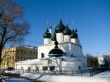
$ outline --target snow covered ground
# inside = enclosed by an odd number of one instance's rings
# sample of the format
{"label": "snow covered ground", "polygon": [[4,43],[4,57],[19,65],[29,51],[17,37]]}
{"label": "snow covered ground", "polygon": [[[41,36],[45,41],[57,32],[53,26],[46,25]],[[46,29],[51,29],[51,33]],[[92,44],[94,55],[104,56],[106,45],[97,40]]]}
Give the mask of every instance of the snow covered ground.
{"label": "snow covered ground", "polygon": [[38,74],[26,73],[20,75],[23,77],[27,77],[27,78],[39,80],[49,82],[100,82],[98,81],[103,82],[110,82],[110,78],[109,80],[110,76],[110,71],[107,71],[96,75],[92,77],[89,76],[89,74],[83,74],[83,76],[73,76],[59,75],[44,75]]}

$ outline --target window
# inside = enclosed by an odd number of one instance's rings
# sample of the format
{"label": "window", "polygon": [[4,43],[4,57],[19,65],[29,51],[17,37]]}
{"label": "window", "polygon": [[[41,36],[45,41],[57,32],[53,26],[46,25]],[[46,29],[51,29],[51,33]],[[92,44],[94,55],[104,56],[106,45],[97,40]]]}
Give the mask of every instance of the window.
{"label": "window", "polygon": [[14,61],[14,57],[13,55],[13,59]]}
{"label": "window", "polygon": [[18,58],[19,60],[19,55]]}
{"label": "window", "polygon": [[45,56],[45,54],[43,53],[41,53],[41,58],[44,58]]}
{"label": "window", "polygon": [[50,66],[50,71],[54,71],[55,70],[55,66]]}
{"label": "window", "polygon": [[48,67],[47,66],[43,66],[43,71],[49,70],[48,69]]}

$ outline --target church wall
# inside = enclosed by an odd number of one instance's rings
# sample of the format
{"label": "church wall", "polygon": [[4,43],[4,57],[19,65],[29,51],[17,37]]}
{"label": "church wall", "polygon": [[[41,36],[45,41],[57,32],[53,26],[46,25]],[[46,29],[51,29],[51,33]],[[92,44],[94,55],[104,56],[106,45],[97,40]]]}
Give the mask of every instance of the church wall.
{"label": "church wall", "polygon": [[50,44],[51,43],[51,39],[49,38],[44,38],[44,46],[46,44]]}
{"label": "church wall", "polygon": [[41,55],[43,53],[45,58],[47,58],[49,54],[48,54],[50,50],[54,48],[54,45],[42,45],[44,46],[39,46],[38,49],[38,59],[42,58]]}
{"label": "church wall", "polygon": [[78,71],[82,66],[81,65],[81,61],[76,61],[78,60],[74,61],[62,61],[62,70],[73,71]]}
{"label": "church wall", "polygon": [[70,35],[64,35],[64,42],[71,42],[71,38]]}
{"label": "church wall", "polygon": [[73,38],[72,37],[71,42],[74,43],[78,45],[81,45],[79,39],[77,38],[78,39],[74,38]]}
{"label": "church wall", "polygon": [[64,37],[63,33],[56,33],[56,38],[58,42],[59,43],[63,43],[64,39]]}
{"label": "church wall", "polygon": [[81,46],[79,46],[70,42],[67,42],[59,44],[59,48],[63,50],[65,53],[66,51],[66,56],[72,56],[70,55],[77,56],[83,56],[82,51],[82,50]]}
{"label": "church wall", "polygon": [[71,47],[71,53],[73,53],[73,55],[78,56],[83,56],[82,51],[82,47],[75,44],[72,44]]}

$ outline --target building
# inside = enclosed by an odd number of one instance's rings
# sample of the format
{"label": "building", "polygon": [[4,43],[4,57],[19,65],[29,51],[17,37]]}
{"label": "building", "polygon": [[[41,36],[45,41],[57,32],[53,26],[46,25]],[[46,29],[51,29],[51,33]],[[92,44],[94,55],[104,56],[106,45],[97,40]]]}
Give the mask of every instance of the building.
{"label": "building", "polygon": [[[36,63],[36,65],[39,70],[44,70],[45,68],[45,72],[47,70],[58,71],[59,73],[65,71],[78,71],[85,70],[87,68],[86,59],[83,54],[82,51],[82,46],[78,37],[78,35],[77,30],[72,29],[71,31],[67,24],[67,26],[66,27],[63,23],[61,19],[60,20],[59,24],[55,27],[55,29],[54,31],[50,25],[49,31],[47,27],[47,29],[43,35],[44,40],[44,44],[38,46],[38,60],[41,62],[38,66]],[[17,62],[15,67],[17,70],[22,68],[23,70],[24,66],[26,66],[23,62],[23,61],[18,63]],[[25,70],[27,70],[34,69],[30,67],[27,68],[30,68]],[[19,64],[24,64],[22,65]]]}
{"label": "building", "polygon": [[78,37],[78,35],[77,30],[73,29],[71,31],[67,24],[66,26],[65,26],[62,21],[60,18],[60,21],[58,25],[57,24],[54,31],[50,25],[50,27],[48,32],[48,27],[45,33],[43,34],[44,40],[44,44],[39,46],[38,47],[38,59],[42,59],[49,58],[51,57],[48,55],[52,54],[50,53],[52,49],[54,49],[55,44],[54,44],[56,40],[58,43],[58,48],[62,51],[64,52],[64,56],[61,56],[65,58],[65,60],[61,60],[63,69],[66,70],[67,70],[68,67],[68,70],[79,70],[79,68],[84,69],[85,67],[85,63],[86,61],[84,56],[82,52],[82,46]]}
{"label": "building", "polygon": [[99,61],[98,62],[100,67],[110,67],[110,53],[105,53],[105,54],[99,57],[98,58]]}
{"label": "building", "polygon": [[31,59],[36,59],[37,57],[37,50],[33,48],[25,47],[11,47],[13,48],[9,48],[3,49],[2,53],[2,57],[3,59],[1,63],[1,68],[15,67],[13,66],[15,66],[15,62],[26,60]]}

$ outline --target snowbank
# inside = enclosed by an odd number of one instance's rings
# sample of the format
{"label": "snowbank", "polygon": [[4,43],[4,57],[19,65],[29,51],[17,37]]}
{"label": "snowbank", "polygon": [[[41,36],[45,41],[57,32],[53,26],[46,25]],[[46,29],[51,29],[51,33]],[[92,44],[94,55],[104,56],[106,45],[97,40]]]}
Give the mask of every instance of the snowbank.
{"label": "snowbank", "polygon": [[96,75],[92,77],[88,76],[73,76],[59,75],[47,75],[37,74],[27,73],[21,74],[21,76],[26,77],[32,79],[34,79],[46,82],[100,82],[98,81],[103,82],[110,82],[110,78],[109,80],[110,76],[110,71],[107,71]]}

